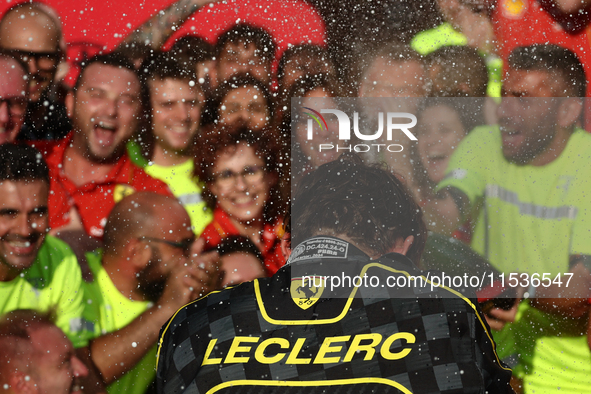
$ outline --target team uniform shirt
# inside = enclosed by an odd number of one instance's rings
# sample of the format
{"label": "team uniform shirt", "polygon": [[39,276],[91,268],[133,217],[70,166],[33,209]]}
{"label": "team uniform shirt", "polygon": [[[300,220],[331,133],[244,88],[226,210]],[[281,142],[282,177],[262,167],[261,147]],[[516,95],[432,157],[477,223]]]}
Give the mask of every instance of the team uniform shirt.
{"label": "team uniform shirt", "polygon": [[[264,260],[265,270],[268,276],[272,275],[286,263],[281,251],[280,243],[282,228],[281,223],[272,224],[265,223],[262,237],[263,243],[263,249],[261,250]],[[213,213],[213,221],[206,227],[201,236],[206,242],[206,248],[213,248],[220,244],[224,238],[241,235],[232,222],[226,212],[218,206]]]}
{"label": "team uniform shirt", "polygon": [[[124,297],[111,280],[108,274],[101,265],[101,250],[85,254],[93,276],[93,282],[84,282],[84,294],[86,307],[84,313],[85,320],[93,323],[91,338],[95,338],[104,334],[116,331],[128,325],[151,306],[151,302],[135,301]],[[144,394],[155,377],[156,347],[155,345],[134,368],[106,388],[109,394],[119,393],[124,394]]]}
{"label": "team uniform shirt", "polygon": [[[254,392],[277,393],[373,392],[388,393],[457,393],[512,392],[508,384],[512,372],[498,361],[489,331],[473,300],[452,289],[436,288],[419,299],[410,288],[379,288],[380,294],[367,297],[359,291],[349,289],[345,298],[334,298],[327,288],[305,285],[301,278],[294,278],[295,265],[305,260],[308,267],[322,267],[326,272],[339,273],[341,264],[358,268],[357,274],[421,275],[410,260],[399,254],[389,254],[377,260],[372,260],[353,245],[334,237],[315,237],[299,245],[292,254],[289,264],[281,269],[271,278],[260,279],[218,292],[212,293],[181,308],[163,328],[158,352],[157,387],[159,393],[239,393]],[[337,256],[330,255],[334,250],[323,252],[315,246],[331,243],[343,251]]]}
{"label": "team uniform shirt", "polygon": [[194,232],[198,236],[202,233],[204,229],[212,220],[212,214],[202,197],[203,185],[200,184],[198,179],[193,177],[194,161],[190,159],[181,164],[173,166],[162,166],[155,164],[150,164],[144,168],[144,171],[153,178],[161,180],[168,185],[174,195],[186,209],[189,215]]}
{"label": "team uniform shirt", "polygon": [[68,337],[77,348],[87,345],[87,332],[82,317],[84,308],[81,271],[76,258],[69,246],[60,240],[48,235],[45,240],[33,264],[14,279],[8,282],[0,281],[0,315],[19,309],[31,309],[44,313],[54,311],[56,319],[56,324]]}
{"label": "team uniform shirt", "polygon": [[166,184],[147,175],[143,170],[132,164],[127,155],[122,156],[102,182],[92,182],[78,187],[64,174],[63,167],[66,148],[71,144],[74,133],[70,133],[67,137],[56,142],[37,142],[31,145],[42,153],[48,165],[50,173],[49,215],[51,228],[59,228],[68,224],[70,220],[70,209],[75,208],[79,215],[85,230],[89,235],[98,238],[102,238],[108,215],[116,203],[126,196],[138,191],[148,191],[163,194],[172,195]]}
{"label": "team uniform shirt", "polygon": [[[461,142],[450,161],[445,179],[438,185],[438,189],[450,186],[459,189],[468,196],[476,220],[471,246],[500,271],[507,274],[512,272],[550,274],[550,278],[569,271],[569,255],[591,255],[591,244],[588,239],[591,229],[591,204],[587,195],[591,189],[591,136],[583,130],[576,130],[570,137],[565,149],[557,159],[544,166],[518,165],[510,163],[503,157],[500,130],[495,127],[482,127],[474,130]],[[591,354],[585,336],[559,335],[561,330],[568,333],[573,331],[567,319],[553,317],[523,305],[520,313],[521,319],[515,324],[502,331],[497,338],[507,348],[499,352],[504,356],[513,351],[520,354],[520,363],[515,372],[525,379],[526,389],[538,393],[555,392],[559,387],[561,392],[584,393],[591,384]],[[514,342],[521,347],[513,350]],[[563,276],[563,287],[568,278]]]}

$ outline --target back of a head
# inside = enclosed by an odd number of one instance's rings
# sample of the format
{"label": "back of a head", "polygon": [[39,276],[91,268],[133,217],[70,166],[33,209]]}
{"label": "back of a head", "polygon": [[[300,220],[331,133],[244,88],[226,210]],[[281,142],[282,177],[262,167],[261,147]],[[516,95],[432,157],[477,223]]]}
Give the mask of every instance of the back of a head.
{"label": "back of a head", "polygon": [[0,182],[5,181],[33,181],[40,180],[49,183],[49,171],[46,163],[41,154],[35,149],[26,145],[14,144],[7,143],[0,145]]}
{"label": "back of a head", "polygon": [[488,80],[488,72],[485,61],[478,53],[476,49],[468,46],[444,46],[426,56],[425,60],[431,69],[433,88],[432,94],[436,96],[449,97],[482,97],[486,96]]}
{"label": "back of a head", "polygon": [[275,56],[275,45],[271,34],[261,27],[258,27],[244,23],[238,23],[227,30],[220,35],[216,43],[216,50],[218,61],[221,54],[224,50],[227,44],[231,43],[235,44],[240,43],[248,44],[253,43],[258,50],[258,55],[268,61],[272,61]]}
{"label": "back of a head", "polygon": [[139,71],[142,81],[173,79],[192,80],[197,85],[195,69],[184,63],[177,58],[173,52],[164,52],[156,51],[146,58],[140,67]]}
{"label": "back of a head", "polygon": [[358,156],[351,154],[343,154],[337,160],[323,165],[299,182],[292,199],[292,245],[297,245],[307,238],[316,235],[345,235],[360,247],[383,255],[391,250],[398,239],[414,235],[414,241],[406,256],[418,264],[426,239],[426,227],[422,218],[422,212],[410,193],[399,179],[385,168],[373,165],[365,165]]}
{"label": "back of a head", "polygon": [[166,208],[172,205],[180,205],[177,200],[171,197],[151,192],[138,192],[126,197],[117,203],[108,216],[105,227],[103,240],[105,256],[112,256],[117,255],[121,248],[129,239],[144,236],[150,236],[151,232],[156,229],[158,221],[162,219],[158,213],[157,208],[162,207]]}
{"label": "back of a head", "polygon": [[584,69],[576,54],[568,49],[554,44],[536,44],[528,46],[516,47],[509,56],[507,63],[511,69],[529,71],[542,71],[552,73],[562,78],[567,88],[563,95],[573,97],[585,97],[587,83]]}

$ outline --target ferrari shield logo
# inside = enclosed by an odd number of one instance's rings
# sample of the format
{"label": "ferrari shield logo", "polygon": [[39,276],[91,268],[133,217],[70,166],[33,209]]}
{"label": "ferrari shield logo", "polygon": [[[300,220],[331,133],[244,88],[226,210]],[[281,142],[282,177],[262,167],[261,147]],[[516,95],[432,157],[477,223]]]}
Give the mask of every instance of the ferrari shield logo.
{"label": "ferrari shield logo", "polygon": [[114,200],[116,203],[120,201],[124,198],[134,193],[135,193],[135,189],[129,185],[125,184],[117,184],[114,189],[113,196]]}
{"label": "ferrari shield logo", "polygon": [[290,289],[291,296],[296,305],[305,310],[315,304],[322,295],[325,285],[326,284],[323,277],[319,276],[303,276],[305,277],[294,278],[292,279]]}

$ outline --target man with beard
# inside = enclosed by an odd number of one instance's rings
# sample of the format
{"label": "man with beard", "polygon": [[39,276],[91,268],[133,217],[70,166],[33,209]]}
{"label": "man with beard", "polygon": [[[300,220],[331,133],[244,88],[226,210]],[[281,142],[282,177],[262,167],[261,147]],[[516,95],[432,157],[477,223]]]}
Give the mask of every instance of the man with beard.
{"label": "man with beard", "polygon": [[51,179],[49,202],[49,220],[52,231],[83,231],[92,237],[101,239],[108,214],[115,204],[123,197],[137,191],[153,191],[170,195],[168,187],[161,181],[153,179],[138,167],[132,164],[125,150],[125,144],[137,129],[142,107],[140,97],[140,82],[133,66],[125,57],[115,54],[97,56],[87,61],[82,69],[73,92],[66,97],[66,104],[73,123],[73,131],[60,141],[37,142],[33,145],[44,155],[49,167]]}
{"label": "man with beard", "polygon": [[201,255],[204,244],[195,241],[188,214],[181,204],[173,198],[152,193],[142,192],[127,197],[117,204],[109,216],[105,229],[104,250],[86,254],[86,258],[93,275],[93,281],[85,284],[86,309],[84,315],[86,320],[94,323],[94,338],[90,343],[91,358],[101,373],[109,393],[143,394],[155,377],[156,342],[160,328],[178,308],[218,287],[217,253]]}
{"label": "man with beard", "polygon": [[525,392],[586,392],[591,382],[591,356],[584,333],[584,321],[589,309],[591,245],[588,241],[591,225],[588,191],[590,179],[588,171],[591,154],[591,136],[578,127],[583,109],[582,99],[585,95],[586,83],[584,70],[576,55],[569,50],[555,45],[540,45],[516,48],[508,58],[508,70],[503,83],[503,100],[498,110],[499,127],[476,128],[460,144],[450,161],[445,179],[437,186],[444,198],[437,200],[439,220],[447,220],[447,228],[452,230],[471,215],[474,225],[471,246],[503,273],[525,279],[538,274],[545,284],[535,287],[535,281],[519,280],[518,284],[525,287],[531,300],[517,304],[509,311],[494,309],[487,316],[492,329],[501,330],[496,337],[502,354],[519,354],[519,364],[514,370],[517,376],[524,379]]}
{"label": "man with beard", "polygon": [[60,329],[51,321],[50,317],[31,310],[18,310],[7,313],[0,320],[0,373],[0,384],[5,394],[48,393],[55,394],[82,394],[80,380],[88,375],[88,369],[75,354],[72,344]]}

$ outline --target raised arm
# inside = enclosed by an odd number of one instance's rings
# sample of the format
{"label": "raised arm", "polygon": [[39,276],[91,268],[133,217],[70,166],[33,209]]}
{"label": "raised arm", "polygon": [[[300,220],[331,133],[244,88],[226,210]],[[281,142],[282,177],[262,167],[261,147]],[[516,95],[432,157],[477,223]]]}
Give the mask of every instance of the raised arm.
{"label": "raised arm", "polygon": [[178,0],[167,8],[158,12],[147,21],[128,35],[118,47],[118,49],[124,48],[128,45],[134,43],[147,44],[153,49],[160,49],[162,46],[181,25],[193,14],[204,5],[213,1],[211,0]]}
{"label": "raised arm", "polygon": [[157,303],[135,319],[128,325],[121,329],[101,336],[90,342],[90,349],[92,360],[100,372],[104,382],[108,385],[120,377],[135,366],[149,351],[157,341],[160,329],[165,322],[181,307],[194,299],[199,298],[218,288],[220,283],[219,270],[219,257],[217,253],[207,253],[191,259],[192,263],[188,266],[180,267],[174,271],[168,279],[163,293]]}

